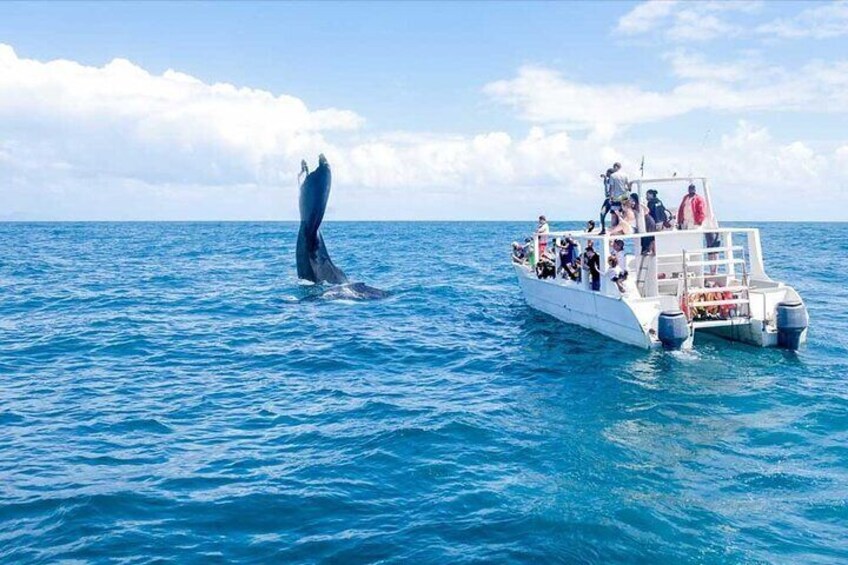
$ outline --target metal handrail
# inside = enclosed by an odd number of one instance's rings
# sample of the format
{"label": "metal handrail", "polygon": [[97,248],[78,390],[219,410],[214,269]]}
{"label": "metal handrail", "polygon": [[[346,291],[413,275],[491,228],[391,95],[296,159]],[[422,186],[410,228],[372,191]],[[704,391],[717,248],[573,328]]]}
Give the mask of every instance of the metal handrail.
{"label": "metal handrail", "polygon": [[[548,232],[548,237],[568,237],[584,239],[610,240],[615,239],[637,239],[647,237],[668,237],[674,235],[686,234],[711,233],[725,234],[738,233],[755,233],[758,228],[725,228],[718,227],[714,228],[703,228],[688,230],[665,230],[653,232],[639,232],[641,233],[610,235],[608,232],[602,235],[596,232],[586,232],[581,230]],[[723,247],[712,248],[715,249],[723,249]]]}

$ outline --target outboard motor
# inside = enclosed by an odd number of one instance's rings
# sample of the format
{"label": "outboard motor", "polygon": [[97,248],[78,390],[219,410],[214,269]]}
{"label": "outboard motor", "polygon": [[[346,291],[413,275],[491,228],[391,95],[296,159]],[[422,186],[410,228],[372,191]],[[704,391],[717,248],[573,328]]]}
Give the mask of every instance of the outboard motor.
{"label": "outboard motor", "polygon": [[776,310],[776,318],[778,334],[778,346],[792,350],[796,350],[800,347],[801,335],[808,325],[808,318],[806,309],[800,301],[788,301],[778,303]]}
{"label": "outboard motor", "polygon": [[670,350],[680,350],[690,335],[688,322],[687,318],[681,310],[674,311],[665,311],[660,314],[658,320],[658,337],[665,349]]}

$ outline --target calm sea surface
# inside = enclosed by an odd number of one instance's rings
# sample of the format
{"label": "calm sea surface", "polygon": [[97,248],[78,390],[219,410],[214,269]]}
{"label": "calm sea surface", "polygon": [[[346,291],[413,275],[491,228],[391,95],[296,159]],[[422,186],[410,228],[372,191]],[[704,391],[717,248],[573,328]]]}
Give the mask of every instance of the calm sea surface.
{"label": "calm sea surface", "polygon": [[800,354],[758,349],[701,336],[693,354],[648,353],[554,321],[525,307],[508,263],[509,243],[534,226],[530,223],[330,223],[323,228],[332,256],[353,280],[388,290],[393,296],[380,302],[297,301],[309,293],[294,280],[295,223],[186,223],[0,224],[0,561],[243,562],[644,562],[845,563],[848,556],[848,224],[767,224],[761,226],[768,273],[795,285],[807,301],[812,321],[809,344]]}

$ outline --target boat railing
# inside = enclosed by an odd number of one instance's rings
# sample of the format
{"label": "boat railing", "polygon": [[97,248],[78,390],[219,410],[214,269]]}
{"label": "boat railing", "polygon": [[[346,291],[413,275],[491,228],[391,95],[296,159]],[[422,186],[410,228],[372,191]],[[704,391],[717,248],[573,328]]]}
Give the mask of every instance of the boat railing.
{"label": "boat railing", "polygon": [[[699,301],[698,307],[728,306],[732,303],[713,304],[714,300],[705,300],[697,297],[710,292],[741,293],[747,296],[723,300],[746,301],[751,277],[767,284],[770,280],[764,273],[758,230],[754,228],[715,228],[691,230],[667,230],[655,232],[614,235],[589,232],[579,230],[555,231],[533,237],[533,256],[537,262],[540,255],[540,236],[547,241],[559,238],[572,238],[578,245],[578,252],[582,253],[590,239],[599,257],[602,272],[606,266],[612,242],[618,239],[625,243],[629,265],[622,265],[635,280],[639,298],[686,295],[686,300]],[[602,276],[602,292],[615,294],[611,284]],[[643,238],[653,238],[648,252],[643,248]],[[712,241],[721,241],[715,246],[705,245],[708,233]],[[559,274],[560,262],[556,256],[556,269]]]}

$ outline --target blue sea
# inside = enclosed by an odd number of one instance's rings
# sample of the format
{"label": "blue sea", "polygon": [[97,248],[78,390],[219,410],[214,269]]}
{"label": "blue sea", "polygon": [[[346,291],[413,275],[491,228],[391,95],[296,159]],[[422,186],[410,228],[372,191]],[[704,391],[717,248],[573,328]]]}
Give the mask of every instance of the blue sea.
{"label": "blue sea", "polygon": [[384,301],[301,300],[315,291],[296,282],[294,255],[296,223],[0,223],[0,561],[7,563],[87,562],[472,563],[845,563],[848,553],[848,224],[761,224],[767,271],[799,289],[812,315],[809,344],[797,354],[698,337],[692,354],[645,352],[538,314],[524,304],[509,264],[509,243],[534,227],[531,223],[328,223],[322,228],[332,256],[352,279],[392,292]]}

